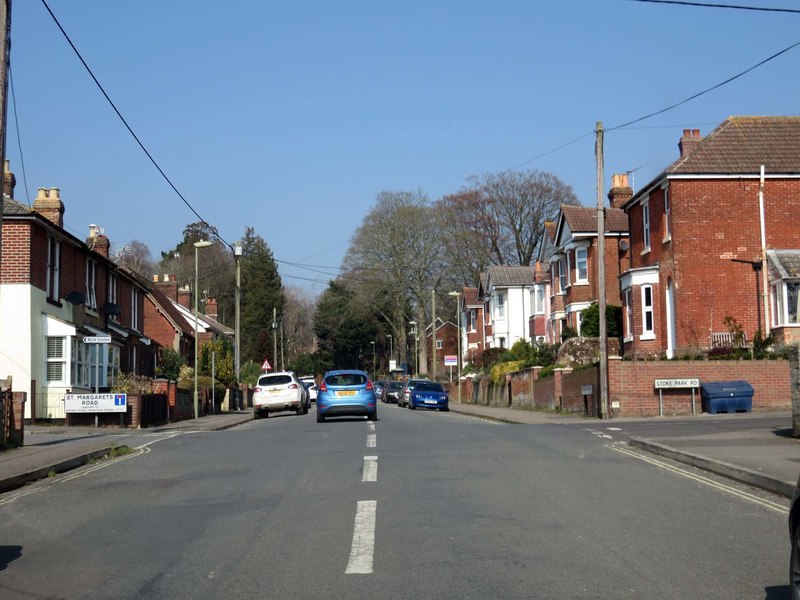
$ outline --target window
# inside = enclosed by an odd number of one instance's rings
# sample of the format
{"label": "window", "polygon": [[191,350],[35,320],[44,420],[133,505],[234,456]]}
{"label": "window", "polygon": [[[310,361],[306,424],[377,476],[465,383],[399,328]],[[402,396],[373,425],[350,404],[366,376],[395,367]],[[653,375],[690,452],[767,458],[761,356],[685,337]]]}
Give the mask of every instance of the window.
{"label": "window", "polygon": [[[107,302],[117,305],[118,303],[118,280],[117,276],[113,273],[109,273],[108,284],[108,293]],[[109,320],[117,322],[119,321],[119,316],[114,314],[109,314],[108,316]]]}
{"label": "window", "polygon": [[105,382],[101,382],[101,385],[108,386],[112,386],[116,383],[120,369],[120,347],[108,344],[107,347],[107,355],[105,365]]}
{"label": "window", "polygon": [[86,307],[93,310],[97,310],[96,285],[96,262],[87,258],[86,265]]}
{"label": "window", "polygon": [[60,273],[60,242],[52,237],[48,237],[47,248],[47,262],[46,285],[46,290],[47,298],[55,301],[59,301]]}
{"label": "window", "polygon": [[[120,367],[120,347],[109,344],[84,344],[79,337],[72,337],[71,371],[70,382],[71,386],[93,389],[96,385],[100,387],[109,387],[115,384],[119,375]],[[99,371],[99,381],[95,380],[98,374],[97,363],[98,355],[100,360]]]}
{"label": "window", "polygon": [[559,292],[564,293],[567,285],[566,272],[566,267],[565,258],[560,259],[558,264],[559,266]]}
{"label": "window", "polygon": [[647,285],[641,287],[642,293],[642,337],[654,337],[654,321],[653,298],[652,286]]}
{"label": "window", "polygon": [[568,251],[566,254],[566,271],[567,281],[565,285],[570,286],[572,282],[571,279],[571,261],[570,254]]}
{"label": "window", "polygon": [[800,304],[800,282],[783,282],[772,285],[773,326],[794,325],[800,323],[798,320],[798,304]]}
{"label": "window", "polygon": [[443,349],[443,340],[436,340],[436,349],[438,350]]}
{"label": "window", "polygon": [[545,314],[545,287],[542,285],[536,285],[533,290],[534,314]]}
{"label": "window", "polygon": [[475,332],[477,329],[477,309],[470,309],[468,316],[469,322],[468,324],[470,332]]}
{"label": "window", "polygon": [[498,347],[501,348],[505,348],[506,346],[506,339],[505,337],[502,337],[498,338]]}
{"label": "window", "polygon": [[498,319],[505,319],[505,295],[502,293],[498,293],[496,297],[497,297],[496,317]]}
{"label": "window", "polygon": [[131,318],[130,325],[131,329],[136,331],[140,331],[139,326],[139,291],[134,287],[131,292]]}
{"label": "window", "polygon": [[633,308],[632,305],[632,290],[630,288],[624,290],[625,316],[625,326],[624,335],[626,340],[630,340],[633,338],[632,319]]}
{"label": "window", "polygon": [[671,209],[670,204],[669,191],[668,187],[663,187],[664,201],[664,232],[663,241],[669,241],[671,238],[671,227],[670,223]]}
{"label": "window", "polygon": [[576,283],[588,283],[588,253],[586,248],[578,248],[576,251]]}
{"label": "window", "polygon": [[65,383],[65,337],[46,337],[46,379],[47,383]]}
{"label": "window", "polygon": [[71,372],[70,382],[72,386],[88,388],[92,386],[89,377],[91,365],[90,353],[88,344],[84,344],[78,337],[72,337]]}
{"label": "window", "polygon": [[650,248],[650,220],[649,201],[644,201],[642,205],[643,233],[643,252],[649,252]]}

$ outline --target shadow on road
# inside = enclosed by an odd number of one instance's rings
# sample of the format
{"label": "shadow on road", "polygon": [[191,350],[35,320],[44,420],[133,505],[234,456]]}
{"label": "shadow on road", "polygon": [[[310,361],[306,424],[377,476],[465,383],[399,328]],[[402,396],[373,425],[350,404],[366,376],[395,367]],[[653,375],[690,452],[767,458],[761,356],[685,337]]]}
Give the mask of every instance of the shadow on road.
{"label": "shadow on road", "polygon": [[788,585],[781,585],[779,586],[770,586],[765,588],[765,600],[790,600],[790,589]]}
{"label": "shadow on road", "polygon": [[6,546],[0,545],[0,571],[4,570],[10,563],[22,556],[22,546]]}

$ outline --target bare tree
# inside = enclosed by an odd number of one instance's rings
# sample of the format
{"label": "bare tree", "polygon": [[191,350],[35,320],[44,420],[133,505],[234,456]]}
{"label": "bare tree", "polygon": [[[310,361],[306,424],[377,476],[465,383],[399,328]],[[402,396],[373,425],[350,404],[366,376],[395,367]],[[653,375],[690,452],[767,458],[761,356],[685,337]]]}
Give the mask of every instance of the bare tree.
{"label": "bare tree", "polygon": [[300,289],[293,287],[284,287],[283,322],[284,343],[287,355],[287,361],[290,365],[300,353],[309,353],[313,352],[314,338],[313,324],[315,307],[315,302],[305,296]]}

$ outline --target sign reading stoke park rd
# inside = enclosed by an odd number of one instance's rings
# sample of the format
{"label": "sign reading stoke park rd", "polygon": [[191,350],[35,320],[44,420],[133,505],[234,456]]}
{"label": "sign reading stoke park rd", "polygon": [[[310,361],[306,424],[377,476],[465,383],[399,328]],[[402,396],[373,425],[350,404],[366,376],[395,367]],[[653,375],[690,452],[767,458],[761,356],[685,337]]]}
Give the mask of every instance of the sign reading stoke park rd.
{"label": "sign reading stoke park rd", "polygon": [[654,385],[655,389],[667,389],[690,388],[696,388],[700,386],[700,382],[698,378],[685,378],[681,379],[654,379]]}

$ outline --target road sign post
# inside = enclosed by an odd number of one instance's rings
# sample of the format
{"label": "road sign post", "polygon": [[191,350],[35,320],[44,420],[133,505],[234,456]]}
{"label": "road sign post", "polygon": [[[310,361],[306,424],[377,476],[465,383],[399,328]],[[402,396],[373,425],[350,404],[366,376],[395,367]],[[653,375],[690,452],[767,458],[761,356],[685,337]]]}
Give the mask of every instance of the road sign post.
{"label": "road sign post", "polygon": [[[111,336],[103,335],[97,335],[95,336],[84,336],[82,341],[86,344],[102,345],[105,351],[105,345],[111,343]],[[99,394],[99,382],[100,360],[100,348],[96,346],[95,349],[95,395]],[[97,413],[95,416],[95,428],[100,427]]]}

